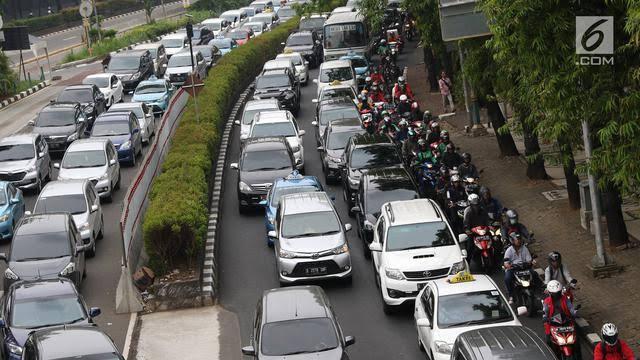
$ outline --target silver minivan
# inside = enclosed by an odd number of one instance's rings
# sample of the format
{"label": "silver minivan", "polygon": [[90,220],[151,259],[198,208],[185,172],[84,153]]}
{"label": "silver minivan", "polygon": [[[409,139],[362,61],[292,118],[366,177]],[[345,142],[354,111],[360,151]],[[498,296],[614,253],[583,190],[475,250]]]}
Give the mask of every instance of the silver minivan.
{"label": "silver minivan", "polygon": [[27,134],[13,135],[0,139],[0,181],[8,181],[13,183],[17,187],[21,189],[33,189],[37,192],[41,189],[44,183],[51,178],[51,161],[47,143],[41,134]]}
{"label": "silver minivan", "polygon": [[269,231],[268,236],[274,239],[274,247],[276,258],[279,281],[283,284],[320,279],[343,279],[347,282],[351,282],[352,267],[346,234],[351,228],[351,224],[343,224],[338,215],[331,199],[325,192],[310,192],[286,195],[281,197],[274,222],[275,230]]}
{"label": "silver minivan", "polygon": [[85,245],[91,245],[87,251],[87,256],[94,256],[96,249],[96,239],[101,238],[104,232],[104,228],[103,215],[98,194],[92,182],[88,180],[64,180],[60,181],[53,181],[49,183],[44,187],[39,196],[34,207],[34,213],[41,214],[63,212],[67,212],[71,214],[83,241]]}

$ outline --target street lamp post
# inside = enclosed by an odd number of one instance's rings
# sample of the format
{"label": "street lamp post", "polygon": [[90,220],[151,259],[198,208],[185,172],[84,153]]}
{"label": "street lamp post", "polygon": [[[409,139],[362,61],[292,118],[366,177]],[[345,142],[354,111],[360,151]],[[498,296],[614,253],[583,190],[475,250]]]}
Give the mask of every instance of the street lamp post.
{"label": "street lamp post", "polygon": [[193,88],[193,92],[194,104],[196,115],[196,122],[200,122],[199,116],[199,112],[197,99],[197,95],[195,87],[196,85],[194,79],[195,65],[193,53],[192,42],[193,32],[192,15],[186,14],[189,19],[187,25],[186,24],[187,36],[189,41],[189,45],[191,60],[191,64],[192,70],[190,74],[191,80],[191,85]]}

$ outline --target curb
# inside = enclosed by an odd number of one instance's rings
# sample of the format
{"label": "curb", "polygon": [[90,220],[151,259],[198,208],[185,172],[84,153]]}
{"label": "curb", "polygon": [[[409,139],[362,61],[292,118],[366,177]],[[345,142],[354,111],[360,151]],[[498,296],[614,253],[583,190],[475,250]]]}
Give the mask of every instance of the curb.
{"label": "curb", "polygon": [[28,96],[50,85],[52,81],[48,80],[44,80],[46,81],[41,82],[30,88],[15,95],[8,99],[4,100],[0,103],[0,110]]}
{"label": "curb", "polygon": [[248,86],[240,95],[228,118],[223,131],[219,148],[219,154],[216,163],[215,173],[213,181],[213,190],[211,196],[211,201],[204,255],[204,264],[202,268],[201,279],[202,277],[201,293],[205,305],[214,305],[217,292],[217,266],[215,256],[215,251],[217,228],[219,217],[219,213],[222,208],[222,199],[221,195],[223,184],[224,171],[226,164],[226,160],[227,150],[229,146],[231,133],[233,129],[235,119],[239,111],[246,101],[252,86]]}
{"label": "curb", "polygon": [[79,60],[67,63],[59,64],[52,67],[52,71],[55,71],[75,66],[83,64],[86,64],[95,61],[98,57],[93,56],[95,57],[93,57],[88,58]]}

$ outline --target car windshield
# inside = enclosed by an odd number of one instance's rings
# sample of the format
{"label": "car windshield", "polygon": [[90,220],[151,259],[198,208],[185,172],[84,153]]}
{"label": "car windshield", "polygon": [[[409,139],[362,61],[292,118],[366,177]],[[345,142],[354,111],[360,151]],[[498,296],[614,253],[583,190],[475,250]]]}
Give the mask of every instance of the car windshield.
{"label": "car windshield", "polygon": [[346,108],[342,108],[333,110],[323,111],[321,113],[320,120],[320,124],[325,125],[332,121],[340,119],[359,119],[359,113],[355,107],[348,107]]}
{"label": "car windshield", "polygon": [[90,89],[64,89],[60,94],[57,99],[58,102],[71,102],[88,103],[93,101],[93,91]]}
{"label": "car windshield", "polygon": [[77,168],[87,168],[98,167],[106,165],[106,156],[104,151],[100,150],[88,150],[86,151],[76,151],[66,152],[62,161],[61,167],[66,169]]}
{"label": "car windshield", "polygon": [[279,108],[275,107],[273,108],[269,108],[251,109],[247,109],[243,112],[242,123],[243,124],[247,125],[251,124],[255,115],[256,114],[263,111],[279,110],[277,109]]}
{"label": "car windshield", "polygon": [[91,85],[95,85],[100,88],[105,88],[109,87],[109,78],[107,77],[88,77],[83,80],[83,84]]}
{"label": "car windshield", "polygon": [[129,123],[122,121],[101,121],[94,123],[91,135],[92,137],[105,136],[109,136],[126,135],[130,134]]}
{"label": "car windshield", "polygon": [[286,46],[302,46],[309,45],[309,46],[313,45],[313,40],[311,35],[304,36],[300,35],[298,36],[292,36],[287,39]]}
{"label": "car windshield", "polygon": [[235,31],[228,33],[227,36],[235,40],[242,40],[247,38],[247,32],[243,31]]}
{"label": "car windshield", "polygon": [[273,20],[273,18],[271,15],[267,14],[265,15],[257,15],[252,18],[253,21],[261,21],[267,24],[271,24]]}
{"label": "car windshield", "polygon": [[287,150],[282,149],[283,150],[254,151],[246,152],[243,157],[242,166],[242,171],[250,172],[255,171],[278,170],[291,169],[292,167],[291,159]]}
{"label": "car windshield", "polygon": [[251,17],[255,15],[256,11],[254,8],[250,7],[246,7],[241,9],[242,10],[246,12],[248,17]]}
{"label": "car windshield", "polygon": [[453,238],[445,222],[438,221],[432,222],[401,225],[393,226],[389,228],[385,245],[387,251],[399,251],[415,249],[455,245]]}
{"label": "car windshield", "polygon": [[212,23],[208,23],[204,24],[206,27],[213,31],[220,31],[221,29],[221,23],[219,22],[210,22]]}
{"label": "car windshield", "polygon": [[292,123],[288,122],[280,122],[276,123],[255,124],[249,137],[259,137],[282,136],[288,137],[292,136],[296,136],[295,128]]}
{"label": "car windshield", "polygon": [[33,213],[41,213],[68,212],[72,214],[84,214],[87,210],[87,206],[85,196],[82,194],[70,194],[66,195],[41,197],[40,197],[37,202]]}
{"label": "car windshield", "polygon": [[315,30],[320,29],[323,27],[325,20],[322,18],[307,18],[309,19],[304,19],[300,21],[299,29],[303,30]]}
{"label": "car windshield", "polygon": [[165,84],[154,84],[151,83],[147,84],[142,84],[136,88],[135,93],[136,94],[147,94],[160,93],[164,93],[166,92],[166,88]]}
{"label": "car windshield", "polygon": [[234,23],[238,20],[239,16],[240,15],[232,14],[224,14],[220,16],[220,18],[229,21],[230,23]]}
{"label": "car windshield", "polygon": [[0,162],[33,159],[35,156],[35,150],[33,144],[14,144],[12,145],[0,145]]}
{"label": "car windshield", "polygon": [[[170,58],[168,65],[168,67],[190,67],[191,65],[191,58],[189,55],[185,55],[179,56],[175,55]],[[194,62],[195,64],[195,60],[194,58]]]}
{"label": "car windshield", "polygon": [[330,25],[324,27],[324,44],[326,49],[336,49],[366,46],[367,37],[365,31],[363,23],[358,22],[354,23]]}
{"label": "car windshield", "polygon": [[214,45],[219,49],[229,49],[231,46],[231,42],[227,39],[215,39],[208,43]]}
{"label": "car windshield", "polygon": [[295,66],[299,66],[303,64],[302,59],[300,56],[294,55],[279,55],[278,54],[277,59],[290,59],[293,63]]}
{"label": "car windshield", "polygon": [[328,139],[327,149],[332,150],[337,150],[344,149],[346,146],[350,137],[354,135],[365,133],[362,131],[344,131],[340,132],[331,132]]}
{"label": "car windshield", "polygon": [[211,59],[212,55],[213,57],[212,51],[212,47],[210,46],[200,46],[196,47],[193,47],[194,54],[195,53],[198,51],[200,51],[202,55],[205,59]]}
{"label": "car windshield", "polygon": [[262,76],[258,77],[256,84],[256,89],[277,88],[284,88],[290,86],[289,79],[286,75],[279,75],[275,76]]}
{"label": "car windshield", "polygon": [[440,297],[438,303],[438,326],[441,328],[460,326],[468,326],[480,324],[485,324],[509,321],[514,319],[507,305],[497,289],[493,290],[449,295]]}
{"label": "car windshield", "polygon": [[67,232],[51,232],[21,235],[18,228],[18,234],[14,238],[11,245],[10,260],[18,262],[25,261],[31,261],[47,259],[58,258],[71,255],[70,241]]}
{"label": "car windshield", "polygon": [[277,13],[278,17],[283,18],[292,17],[296,15],[296,11],[292,8],[280,8]]}
{"label": "car windshield", "polygon": [[261,23],[250,23],[252,24],[248,24],[244,25],[244,27],[249,28],[255,33],[259,33],[262,32],[263,28]]}
{"label": "car windshield", "polygon": [[399,157],[394,145],[373,145],[354,149],[351,154],[350,163],[351,168],[358,169],[377,168],[397,165],[403,163]]}
{"label": "car windshield", "polygon": [[337,348],[339,344],[335,328],[329,318],[308,318],[285,321],[267,323],[262,327],[261,340],[261,351],[264,355],[271,356],[283,356],[306,353],[312,353],[324,351]]}
{"label": "car windshield", "polygon": [[378,189],[366,193],[366,212],[370,214],[376,214],[380,212],[383,204],[387,202],[394,201],[412,200],[418,198],[418,195],[413,187],[400,188],[398,182],[393,183],[389,183],[390,187],[389,189]]}
{"label": "car windshield", "polygon": [[184,39],[182,38],[166,38],[161,40],[161,44],[166,48],[180,48],[184,47]]}
{"label": "car windshield", "polygon": [[352,99],[356,98],[355,97],[354,91],[350,88],[324,88],[327,89],[322,91],[321,100],[343,97],[348,97]]}
{"label": "car windshield", "polygon": [[71,126],[75,124],[75,114],[76,110],[73,108],[63,110],[45,111],[41,111],[38,115],[35,125],[37,127],[50,127],[67,126]]}
{"label": "car windshield", "polygon": [[118,56],[116,57],[112,57],[109,63],[108,68],[109,71],[119,71],[128,70],[137,71],[139,67],[140,63],[140,56]]}
{"label": "car windshield", "polygon": [[320,82],[325,83],[329,83],[337,80],[340,81],[348,81],[353,79],[353,73],[351,67],[339,67],[337,68],[333,68],[323,69],[320,74]]}
{"label": "car windshield", "polygon": [[368,67],[368,66],[367,62],[363,59],[359,58],[352,58],[350,59],[353,66],[357,68]]}
{"label": "car windshield", "polygon": [[337,233],[341,231],[340,222],[333,211],[320,211],[318,212],[313,212],[294,214],[284,215],[282,223],[282,236],[286,238],[293,238],[325,235]]}
{"label": "car windshield", "polygon": [[270,203],[272,207],[277,207],[282,196],[291,194],[321,191],[323,190],[319,186],[311,185],[304,185],[302,186],[282,186],[275,189],[272,194],[271,198]]}
{"label": "car windshield", "polygon": [[13,301],[13,305],[10,312],[12,327],[25,328],[29,329],[77,322],[86,319],[86,312],[76,296],[60,295],[62,296],[50,296],[38,298],[17,299]]}

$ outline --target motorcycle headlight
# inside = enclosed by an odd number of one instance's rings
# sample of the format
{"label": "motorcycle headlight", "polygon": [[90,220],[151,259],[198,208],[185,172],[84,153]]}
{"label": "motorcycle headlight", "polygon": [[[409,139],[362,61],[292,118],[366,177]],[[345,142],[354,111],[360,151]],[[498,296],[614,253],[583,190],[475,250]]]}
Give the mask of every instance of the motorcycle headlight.
{"label": "motorcycle headlight", "polygon": [[373,231],[374,225],[369,220],[365,220],[363,225],[364,225],[365,230],[369,231]]}
{"label": "motorcycle headlight", "polygon": [[120,146],[121,151],[122,150],[126,150],[130,148],[131,146],[131,142],[130,140],[125,142]]}
{"label": "motorcycle headlight", "polygon": [[76,140],[78,138],[78,134],[76,133],[74,133],[70,135],[67,138],[67,142],[71,142]]}
{"label": "motorcycle headlight", "polygon": [[273,225],[274,223],[274,215],[270,214],[272,215],[268,215],[268,222]]}
{"label": "motorcycle headlight", "polygon": [[466,265],[464,260],[461,261],[453,264],[450,271],[450,274],[456,274],[466,269]]}
{"label": "motorcycle headlight", "polygon": [[438,353],[445,354],[451,354],[452,350],[452,344],[449,344],[443,341],[435,341],[434,344]]}
{"label": "motorcycle headlight", "polygon": [[9,214],[3,214],[5,215],[1,215],[0,218],[0,222],[4,222],[8,220],[9,218]]}
{"label": "motorcycle headlight", "polygon": [[239,184],[239,190],[242,192],[248,192],[252,190],[252,188],[244,182],[240,181]]}
{"label": "motorcycle headlight", "polygon": [[9,268],[7,268],[4,273],[5,278],[11,280],[17,280],[20,278]]}
{"label": "motorcycle headlight", "polygon": [[396,269],[385,268],[385,274],[388,278],[396,280],[404,280],[405,278],[403,274],[400,270]]}
{"label": "motorcycle headlight", "polygon": [[296,257],[295,253],[281,249],[279,251],[279,256],[282,258],[288,259],[292,259]]}
{"label": "motorcycle headlight", "polygon": [[349,251],[347,243],[346,243],[341,246],[335,248],[331,251],[336,255],[342,254],[344,253],[348,253]]}
{"label": "motorcycle headlight", "polygon": [[524,280],[520,280],[521,285],[526,288],[530,286],[530,281]]}
{"label": "motorcycle headlight", "polygon": [[61,276],[70,276],[75,270],[75,265],[72,261],[72,263],[70,263],[58,274]]}

